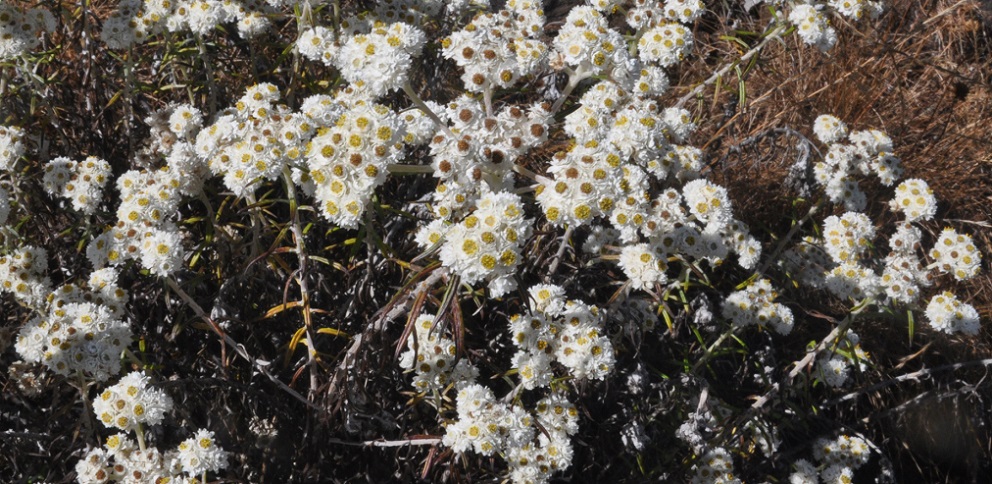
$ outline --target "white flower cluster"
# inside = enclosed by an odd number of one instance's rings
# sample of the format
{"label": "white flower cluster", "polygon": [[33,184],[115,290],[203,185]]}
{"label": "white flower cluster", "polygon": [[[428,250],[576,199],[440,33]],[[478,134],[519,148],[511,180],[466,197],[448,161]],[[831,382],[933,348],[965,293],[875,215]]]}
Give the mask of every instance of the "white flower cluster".
{"label": "white flower cluster", "polygon": [[[570,148],[555,155],[547,172],[554,178],[541,181],[535,196],[547,220],[555,225],[574,227],[592,224],[597,217],[606,217],[626,246],[620,249],[620,265],[636,289],[648,289],[668,281],[665,274],[669,258],[683,256],[718,264],[732,251],[738,254],[741,266],[755,267],[762,249],[743,224],[733,219],[727,190],[709,181],[698,179],[702,165],[702,150],[683,144],[696,127],[686,109],[674,108],[662,109],[653,98],[667,90],[668,80],[660,66],[672,66],[687,55],[692,45],[691,29],[674,21],[688,22],[697,19],[704,7],[701,2],[672,0],[662,8],[655,2],[637,2],[627,17],[646,33],[640,37],[637,57],[619,47],[603,12],[610,13],[615,5],[609,2],[592,2],[592,7],[573,8],[553,45],[561,63],[571,67],[570,85],[594,73],[608,76],[581,95],[578,107],[565,117],[564,131],[575,139]],[[600,249],[609,241],[610,231],[593,226],[594,242],[585,246]],[[674,186],[657,193],[657,187]]]}
{"label": "white flower cluster", "polygon": [[137,429],[142,425],[157,425],[161,423],[165,416],[173,407],[173,401],[164,391],[149,386],[151,380],[144,373],[135,371],[125,376],[116,384],[105,389],[93,402],[93,410],[97,418],[109,428],[116,428],[129,432]]}
{"label": "white flower cluster", "polygon": [[882,13],[884,9],[881,1],[869,0],[827,0],[828,5],[834,9],[840,14],[853,20],[857,20],[863,18],[866,14],[870,19],[875,19]]}
{"label": "white flower cluster", "polygon": [[177,449],[168,451],[163,454],[155,447],[148,447],[142,450],[136,442],[123,433],[108,437],[103,448],[91,449],[75,466],[77,481],[81,484],[101,484],[109,482],[136,483],[153,483],[166,482],[174,484],[199,484],[203,472],[215,472],[227,467],[228,453],[219,448],[213,438],[213,433],[205,430],[198,430],[193,437],[181,443]]}
{"label": "white flower cluster", "polygon": [[309,169],[309,176],[315,183],[314,197],[318,200],[322,214],[337,225],[348,228],[357,228],[375,189],[385,181],[388,165],[398,163],[402,156],[402,140],[405,134],[403,120],[387,106],[361,101],[345,109],[329,127],[321,129],[306,147],[305,160]]}
{"label": "white flower cluster", "polygon": [[952,274],[957,281],[965,280],[975,276],[980,271],[982,256],[973,242],[971,236],[959,233],[951,228],[945,228],[941,233],[929,254],[940,272]]}
{"label": "white flower cluster", "polygon": [[121,355],[132,339],[130,326],[122,320],[128,293],[116,285],[117,273],[112,268],[93,272],[87,285],[66,284],[51,292],[47,298],[47,310],[27,323],[20,331],[14,348],[26,362],[40,362],[60,375],[69,376],[79,375],[90,381],[103,382],[119,373]]}
{"label": "white flower cluster", "polygon": [[531,234],[531,220],[524,218],[522,202],[517,195],[505,192],[486,194],[480,199],[476,210],[458,223],[448,225],[440,219],[423,228],[418,236],[418,241],[425,248],[443,239],[439,255],[443,264],[461,277],[463,283],[472,284],[487,279],[491,297],[499,297],[516,288],[515,271],[520,262],[523,245]]}
{"label": "white flower cluster", "polygon": [[693,470],[694,474],[690,482],[693,484],[740,484],[742,481],[734,475],[733,459],[730,453],[726,449],[718,447],[710,450],[700,457],[698,461],[693,466]]}
{"label": "white flower cluster", "polygon": [[58,196],[70,200],[74,209],[85,214],[90,215],[95,212],[103,196],[103,188],[110,179],[111,171],[110,165],[107,161],[91,156],[78,162],[65,157],[59,157],[48,162],[44,168],[43,185],[46,192],[53,196]]}
{"label": "white flower cluster", "polygon": [[434,195],[433,213],[437,218],[450,220],[461,216],[474,205],[486,190],[496,191],[511,190],[513,182],[511,170],[518,158],[547,139],[547,127],[552,118],[547,105],[538,102],[527,108],[514,105],[505,106],[492,116],[487,115],[487,110],[479,100],[463,95],[446,105],[439,115],[451,123],[450,129],[430,134],[430,153],[435,177],[439,179]]}
{"label": "white flower cluster", "polygon": [[463,70],[462,79],[466,90],[473,92],[489,92],[496,87],[504,88],[512,86],[518,79],[528,75],[542,65],[547,56],[548,46],[537,38],[543,31],[545,20],[538,2],[519,1],[496,13],[480,13],[466,26],[441,40],[442,56],[453,61]]}
{"label": "white flower cluster", "polygon": [[26,10],[22,10],[6,1],[0,5],[0,61],[6,61],[14,59],[40,46],[40,34],[47,32],[54,32],[56,25],[55,18],[49,10],[42,8],[30,8]]}
{"label": "white flower cluster", "polygon": [[789,21],[796,27],[797,33],[806,44],[812,45],[825,52],[833,48],[837,41],[837,32],[831,25],[828,17],[832,10],[853,20],[859,20],[866,15],[873,19],[877,18],[883,10],[882,2],[869,0],[802,0],[802,2],[794,5],[788,16]]}
{"label": "white flower cluster", "polygon": [[737,326],[758,325],[763,327],[770,326],[779,334],[786,335],[792,331],[794,323],[794,318],[790,308],[780,303],[773,302],[777,295],[769,280],[765,279],[759,279],[743,290],[733,292],[728,296],[723,305],[722,313],[724,317],[731,320]]}
{"label": "white flower cluster", "polygon": [[[828,151],[824,160],[815,164],[814,171],[817,182],[825,188],[828,197],[835,203],[843,203],[848,210],[856,211],[863,210],[866,204],[866,197],[854,176],[874,173],[885,186],[890,186],[902,176],[903,170],[900,159],[892,154],[893,147],[891,139],[883,132],[875,130],[859,131],[848,134],[846,125],[835,117],[828,115],[820,115],[814,123],[814,131],[821,142],[828,145]],[[840,143],[846,137],[851,144]]]}
{"label": "white flower cluster", "polygon": [[[541,205],[548,221],[558,226],[579,226],[590,223],[593,218],[609,213],[616,205],[616,201],[621,192],[620,181],[623,176],[620,154],[608,146],[593,139],[566,152],[559,152],[552,159],[548,173],[555,176],[547,185],[539,185],[536,199]],[[643,199],[634,203],[644,204]]]}
{"label": "white flower cluster", "polygon": [[14,170],[16,163],[25,152],[24,137],[24,133],[21,128],[13,126],[0,126],[0,172]]}
{"label": "white flower cluster", "polygon": [[561,394],[555,393],[537,402],[534,413],[534,419],[544,430],[537,433],[537,439],[518,447],[509,448],[506,456],[510,469],[510,478],[515,484],[543,484],[549,481],[553,473],[564,471],[570,467],[573,456],[573,448],[569,437],[578,431],[578,412],[574,405]]}
{"label": "white flower cluster", "polygon": [[456,399],[457,420],[446,426],[442,443],[458,453],[463,453],[471,449],[483,455],[504,454],[509,448],[520,447],[534,439],[535,430],[532,425],[532,417],[520,407],[508,405],[497,400],[491,390],[479,384],[473,384],[460,389]]}
{"label": "white flower cluster", "polygon": [[[820,482],[831,484],[853,483],[853,472],[867,462],[871,456],[871,449],[866,440],[858,436],[841,435],[833,440],[822,438],[817,440],[813,446],[813,453],[816,460],[820,463],[819,470]],[[815,481],[816,469],[807,461],[796,462],[799,470],[795,475],[797,479],[805,475]],[[790,477],[790,483],[794,479]]]}
{"label": "white flower cluster", "polygon": [[[408,74],[411,67],[413,58],[419,57],[426,42],[426,36],[421,30],[403,22],[387,24],[377,21],[369,25],[363,22],[356,22],[357,29],[353,31],[342,41],[339,49],[329,42],[327,31],[314,31],[305,42],[309,42],[312,48],[300,49],[301,54],[309,58],[323,60],[330,58],[344,78],[352,83],[361,83],[368,93],[370,98],[375,99],[393,90],[401,88],[408,82]],[[314,45],[316,40],[321,42],[319,46]]]}
{"label": "white flower cluster", "polygon": [[262,1],[218,0],[122,0],[117,8],[103,24],[101,39],[112,49],[126,49],[133,45],[143,43],[153,36],[165,31],[174,32],[189,31],[199,36],[207,35],[221,24],[236,23],[238,31],[243,38],[252,38],[268,29],[271,22],[269,17],[274,11],[271,6]]}
{"label": "white flower cluster", "polygon": [[959,332],[971,336],[977,335],[980,329],[980,319],[978,311],[972,306],[959,300],[954,294],[946,291],[932,297],[925,310],[926,317],[933,328],[939,331],[951,334]]}
{"label": "white flower cluster", "polygon": [[799,3],[789,13],[788,19],[797,29],[798,34],[806,44],[812,45],[825,52],[833,48],[837,41],[837,31],[832,27],[826,13],[822,11],[822,6],[809,3]]}
{"label": "white flower cluster", "polygon": [[283,175],[283,171],[289,161],[301,159],[306,140],[313,134],[315,126],[309,118],[292,113],[286,106],[276,104],[280,97],[279,89],[271,83],[261,83],[248,88],[233,108],[223,111],[212,124],[200,130],[196,136],[195,153],[206,162],[212,174],[223,177],[224,184],[239,197],[251,196],[260,180],[273,180]]}
{"label": "white flower cluster", "polygon": [[903,212],[906,222],[914,222],[931,220],[935,216],[937,208],[937,201],[927,183],[919,179],[907,179],[897,186],[895,196],[889,205],[894,211]]}
{"label": "white flower cluster", "polygon": [[875,236],[875,228],[869,218],[864,214],[856,212],[847,212],[840,217],[831,216],[824,220],[824,235],[823,248],[836,265],[824,267],[825,277],[824,282],[827,288],[838,297],[859,299],[878,295],[884,290],[897,300],[906,300],[916,292],[917,277],[916,273],[906,273],[905,270],[912,267],[915,256],[912,251],[890,259],[889,269],[884,284],[878,275],[870,268],[866,266],[865,253],[873,244]]}
{"label": "white flower cluster", "polygon": [[480,385],[474,384],[460,390],[456,400],[458,419],[446,427],[443,443],[459,454],[471,450],[484,455],[500,454],[507,460],[510,468],[510,478],[516,483],[547,483],[553,473],[562,471],[570,467],[573,453],[569,436],[578,431],[578,411],[563,395],[554,394],[537,402],[533,416],[519,406],[511,406],[497,400],[490,390]]}
{"label": "white flower cluster", "polygon": [[454,341],[439,334],[440,329],[434,328],[435,315],[423,314],[414,321],[414,330],[407,340],[407,350],[400,357],[400,365],[403,369],[414,371],[413,386],[418,392],[441,392],[451,383],[460,389],[475,382],[479,370],[465,359],[459,359],[456,364],[456,347]]}
{"label": "white flower cluster", "polygon": [[510,318],[510,330],[513,343],[518,349],[512,359],[513,365],[517,370],[524,388],[529,389],[548,386],[555,376],[551,365],[555,360],[565,367],[574,378],[602,380],[612,371],[615,361],[612,343],[602,332],[603,315],[596,306],[590,306],[578,300],[566,300],[563,287],[553,285],[539,284],[529,289],[533,310],[523,314],[516,314]]}
{"label": "white flower cluster", "polygon": [[181,233],[170,219],[177,214],[181,183],[176,170],[168,167],[161,170],[149,171],[130,170],[117,179],[117,186],[121,193],[121,203],[117,210],[118,222],[109,230],[92,240],[87,248],[87,257],[95,268],[103,268],[106,264],[119,265],[129,260],[138,260],[145,269],[158,276],[168,276],[182,267],[184,254]]}
{"label": "white flower cluster", "polygon": [[831,216],[825,219],[823,224],[824,240],[824,248],[834,261],[838,264],[857,262],[865,251],[869,248],[875,236],[875,229],[870,219],[865,214],[856,212],[846,212],[841,217]]}
{"label": "white flower cluster", "polygon": [[203,429],[199,429],[192,437],[179,444],[175,459],[178,463],[178,467],[191,476],[197,476],[209,472],[216,472],[227,467],[227,462],[229,454],[218,446],[214,438],[214,432]]}
{"label": "white flower cluster", "polygon": [[86,252],[87,257],[96,269],[109,264],[120,265],[130,260],[139,261],[142,267],[159,276],[168,276],[183,267],[182,235],[174,222],[182,197],[201,193],[203,181],[210,175],[206,164],[195,152],[193,141],[195,132],[202,123],[202,114],[190,105],[171,105],[154,113],[145,120],[151,128],[151,136],[147,147],[138,156],[141,161],[150,165],[159,165],[164,158],[165,165],[157,169],[130,170],[117,178],[116,184],[120,194],[120,205],[116,208],[117,224],[89,242]]}
{"label": "white flower cluster", "polygon": [[817,358],[815,374],[816,378],[834,388],[842,387],[848,380],[852,365],[857,366],[860,371],[866,370],[869,356],[860,346],[860,337],[853,331],[848,331],[843,335],[831,342],[831,352],[823,354]]}
{"label": "white flower cluster", "polygon": [[[552,45],[561,62],[574,69],[576,79],[582,79],[614,70],[615,74],[628,73],[633,66],[632,59],[626,48],[626,44],[621,34],[610,27],[606,15],[590,6],[578,6],[571,9]],[[616,77],[627,77],[625,74]]]}
{"label": "white flower cluster", "polygon": [[892,248],[892,252],[885,258],[885,264],[880,282],[890,301],[908,305],[916,303],[919,299],[921,286],[931,286],[931,276],[928,270],[923,266],[917,253],[921,231],[908,223],[902,223],[889,240],[889,244]]}
{"label": "white flower cluster", "polygon": [[694,42],[691,31],[680,23],[665,23],[656,26],[645,32],[638,42],[638,55],[643,62],[656,63],[664,67],[669,67],[682,61],[691,51]]}
{"label": "white flower cluster", "polygon": [[22,304],[35,308],[42,308],[51,290],[51,282],[47,275],[48,263],[46,249],[30,246],[24,246],[4,255],[0,255],[0,294],[7,292],[12,294]]}
{"label": "white flower cluster", "polygon": [[668,266],[668,255],[661,247],[643,243],[627,245],[622,248],[619,257],[618,264],[630,281],[631,286],[635,289],[646,290],[652,289],[658,284],[665,284],[668,280],[666,273]]}
{"label": "white flower cluster", "polygon": [[[109,428],[117,428],[125,431],[108,438],[103,448],[91,449],[76,465],[77,480],[81,483],[121,482],[126,483],[171,482],[192,484],[202,482],[198,479],[209,472],[216,472],[226,467],[229,454],[216,444],[213,432],[201,429],[190,438],[179,444],[178,448],[162,453],[156,448],[144,445],[145,426],[160,424],[173,407],[173,400],[165,392],[150,385],[150,378],[142,372],[134,371],[125,376],[116,384],[107,388],[94,399],[92,408],[98,419]],[[128,437],[132,431],[136,432],[137,442]]]}

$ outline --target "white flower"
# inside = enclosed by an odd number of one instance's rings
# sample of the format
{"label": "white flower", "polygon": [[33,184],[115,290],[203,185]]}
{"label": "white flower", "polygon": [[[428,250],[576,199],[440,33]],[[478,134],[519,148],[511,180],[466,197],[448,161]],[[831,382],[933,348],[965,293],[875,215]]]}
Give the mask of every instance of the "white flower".
{"label": "white flower", "polygon": [[754,325],[765,326],[771,326],[778,334],[786,335],[790,333],[794,324],[794,317],[790,308],[782,304],[773,302],[778,295],[768,279],[759,279],[745,289],[731,293],[724,302],[721,314],[738,326]]}
{"label": "white flower", "polygon": [[181,234],[176,230],[167,230],[153,229],[150,234],[144,237],[141,242],[141,249],[140,254],[142,266],[150,271],[153,275],[167,277],[183,267],[183,259],[184,253]]}
{"label": "white flower", "polygon": [[180,443],[176,458],[183,471],[191,475],[198,475],[208,472],[216,472],[227,467],[227,462],[229,453],[220,448],[215,441],[213,432],[200,428],[193,437]]}
{"label": "white flower", "polygon": [[663,23],[645,32],[638,42],[638,57],[645,62],[655,62],[664,67],[669,67],[683,60],[690,52],[694,42],[692,32],[683,25],[676,23]]}
{"label": "white flower", "polygon": [[175,107],[169,118],[169,129],[179,137],[184,138],[194,135],[202,126],[203,119],[202,114],[197,108],[187,104],[182,104]]}
{"label": "white flower", "polygon": [[631,285],[634,289],[651,289],[657,284],[663,284],[667,282],[666,270],[668,266],[667,255],[646,243],[623,246],[619,258],[619,265],[630,281]]}
{"label": "white flower", "polygon": [[945,273],[951,273],[956,280],[966,280],[978,274],[982,257],[969,235],[957,233],[953,228],[945,228],[934,245],[930,252],[930,256],[937,265],[938,270]]}
{"label": "white flower", "polygon": [[24,134],[23,130],[17,127],[12,127],[0,126],[0,172],[13,170],[16,163],[26,150],[23,141]]}
{"label": "white flower", "polygon": [[949,292],[944,292],[933,297],[928,304],[925,312],[929,322],[933,328],[946,333],[959,332],[973,336],[978,334],[980,327],[980,318],[976,309],[969,304],[962,302],[953,294]]}
{"label": "white flower", "polygon": [[825,144],[831,144],[846,138],[848,133],[846,124],[836,117],[831,115],[824,114],[817,117],[814,123],[813,130],[818,139]]}
{"label": "white flower", "polygon": [[889,204],[893,210],[905,214],[907,222],[914,222],[922,220],[931,220],[937,213],[937,199],[933,196],[933,192],[925,181],[916,178],[912,178],[901,183],[896,188],[896,195]]}
{"label": "white flower", "polygon": [[825,248],[828,253],[837,263],[856,262],[865,251],[870,247],[875,235],[875,229],[867,215],[856,212],[847,212],[840,217],[831,216],[824,220],[824,234]]}
{"label": "white flower", "polygon": [[166,413],[172,410],[173,400],[163,391],[149,386],[150,380],[143,372],[132,372],[121,379],[117,384],[107,388],[93,401],[93,410],[98,419],[110,428],[115,427],[125,431],[135,430],[140,424],[155,425],[161,423]]}

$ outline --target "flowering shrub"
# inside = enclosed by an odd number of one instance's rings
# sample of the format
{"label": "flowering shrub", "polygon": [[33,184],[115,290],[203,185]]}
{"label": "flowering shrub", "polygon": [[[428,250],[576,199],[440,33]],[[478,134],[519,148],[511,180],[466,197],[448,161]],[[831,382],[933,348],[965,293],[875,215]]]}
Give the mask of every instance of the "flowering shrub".
{"label": "flowering shrub", "polygon": [[[905,453],[911,439],[852,415],[877,411],[858,396],[946,373],[966,382],[965,368],[990,365],[984,327],[989,290],[981,272],[988,222],[964,218],[948,185],[899,119],[870,115],[893,85],[850,107],[827,99],[862,63],[774,115],[763,111],[783,85],[808,82],[801,74],[755,94],[754,79],[784,71],[862,62],[858,46],[885,45],[884,33],[903,32],[884,12],[907,6],[866,0],[705,2],[699,0],[547,2],[126,0],[67,9],[58,4],[0,5],[3,123],[0,127],[0,280],[12,407],[27,415],[40,392],[53,395],[51,431],[30,430],[43,411],[17,431],[72,456],[67,463],[31,464],[23,450],[10,456],[11,481],[60,478],[82,482],[322,481],[347,479],[461,481],[504,479],[514,482],[670,480],[684,482],[849,482],[894,479],[892,457]],[[908,401],[890,396],[884,414],[908,415]],[[901,480],[926,480],[916,464],[897,468]],[[959,2],[912,29],[923,29],[968,2]],[[756,180],[774,180],[778,191],[763,193]],[[755,128],[751,109],[764,113],[766,124]],[[971,344],[972,358],[948,359]]]}

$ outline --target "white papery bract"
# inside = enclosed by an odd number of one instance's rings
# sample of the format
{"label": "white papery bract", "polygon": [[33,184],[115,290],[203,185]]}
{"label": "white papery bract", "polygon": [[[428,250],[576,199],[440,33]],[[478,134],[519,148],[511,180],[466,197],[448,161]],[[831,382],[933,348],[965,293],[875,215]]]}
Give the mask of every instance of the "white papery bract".
{"label": "white papery bract", "polygon": [[897,252],[885,258],[885,267],[881,277],[880,282],[887,296],[893,301],[903,304],[913,304],[920,298],[920,286],[928,286],[930,282],[927,271],[923,267],[916,255],[911,253],[901,254]]}
{"label": "white papery bract", "polygon": [[0,126],[0,172],[10,171],[14,169],[16,163],[24,153],[25,149],[23,141],[24,133],[21,128],[12,126]]}
{"label": "white papery bract", "polygon": [[397,163],[402,153],[400,143],[404,135],[403,124],[399,117],[388,107],[379,104],[361,103],[353,106],[343,112],[330,127],[323,129],[311,141],[306,150],[305,159],[310,171],[309,175],[315,182],[315,194],[322,214],[330,220],[343,227],[356,228],[370,202],[374,190],[385,181],[388,164]]}
{"label": "white papery bract", "polygon": [[369,31],[354,35],[345,40],[334,58],[334,63],[345,79],[352,83],[363,82],[371,98],[376,98],[401,87],[406,83],[413,58],[418,57],[426,41],[426,36],[420,29],[401,22],[385,25],[377,22]]}
{"label": "white papery bract", "polygon": [[463,453],[471,449],[483,455],[491,455],[496,452],[503,453],[506,449],[521,446],[533,439],[535,430],[532,426],[531,417],[519,407],[507,405],[497,400],[490,389],[477,384],[463,387],[458,393],[456,400],[458,420],[447,426],[442,442],[457,453]]}
{"label": "white papery bract", "polygon": [[838,12],[847,17],[855,20],[860,19],[866,16],[873,19],[878,17],[881,13],[883,9],[880,1],[864,0],[829,0],[829,4]]}
{"label": "white papery bract", "polygon": [[630,281],[631,286],[635,289],[653,289],[656,284],[663,284],[667,282],[666,271],[668,267],[667,254],[661,248],[645,243],[641,243],[622,247],[618,264]]}
{"label": "white papery bract", "polygon": [[831,216],[824,220],[823,228],[824,234],[824,248],[836,263],[856,262],[869,247],[875,236],[875,229],[870,219],[865,214],[856,212],[847,212],[840,217]]}
{"label": "white papery bract", "polygon": [[892,209],[903,213],[907,222],[911,222],[931,220],[936,213],[937,203],[932,191],[924,180],[916,179],[907,179],[897,186],[895,196],[889,205]]}
{"label": "white papery bract", "polygon": [[478,202],[476,211],[459,222],[450,226],[444,236],[444,241],[439,254],[443,265],[461,277],[463,283],[472,284],[485,279],[489,281],[488,285],[491,297],[500,297],[516,287],[516,282],[513,277],[520,261],[523,245],[531,233],[531,220],[524,218],[522,202],[517,195],[505,192],[485,194]]}
{"label": "white papery bract", "polygon": [[334,32],[322,26],[317,26],[300,30],[299,36],[295,44],[297,51],[306,58],[313,61],[319,61],[328,66],[332,65],[336,55],[338,48],[334,41]]}
{"label": "white papery bract", "polygon": [[840,298],[859,300],[868,297],[875,297],[883,290],[879,276],[869,268],[863,266],[856,262],[844,262],[826,273],[825,282],[827,289]]}
{"label": "white papery bract", "polygon": [[535,37],[543,31],[544,20],[543,12],[536,8],[521,8],[516,11],[503,10],[497,13],[481,13],[462,29],[441,40],[443,57],[454,60],[463,70],[462,80],[466,90],[473,92],[484,92],[496,87],[510,87],[520,78],[529,74],[539,67],[545,58],[549,46]]}
{"label": "white papery bract", "polygon": [[690,482],[694,484],[739,484],[743,481],[734,476],[734,472],[733,459],[731,455],[726,449],[717,447],[710,450],[700,457],[699,461],[693,465],[694,475]]}
{"label": "white papery bract", "polygon": [[853,331],[848,331],[830,342],[830,353],[821,354],[817,360],[815,376],[828,385],[835,388],[842,387],[847,381],[850,375],[852,367],[857,367],[859,371],[864,371],[868,368],[869,356],[860,346],[860,336]]}
{"label": "white papery bract", "polygon": [[109,482],[114,474],[110,461],[110,457],[104,449],[100,448],[93,448],[88,451],[84,457],[77,462],[74,468],[76,473],[77,482],[80,484],[101,484]]}
{"label": "white papery bract", "polygon": [[594,8],[586,6],[577,6],[570,10],[565,22],[553,42],[554,49],[564,63],[574,68],[580,78],[600,74],[612,66],[629,64],[630,58],[620,33],[610,28],[605,16]]}
{"label": "white papery bract", "polygon": [[705,5],[702,0],[666,0],[664,7],[665,14],[667,18],[687,24],[691,23],[698,19],[703,13],[705,9]]}
{"label": "white papery bract", "polygon": [[227,467],[229,454],[218,446],[214,438],[214,432],[203,429],[199,429],[191,438],[180,443],[177,454],[174,458],[183,471],[193,476],[197,476],[207,472],[216,472]]}
{"label": "white papery bract", "polygon": [[934,296],[927,305],[925,313],[930,324],[934,329],[947,333],[954,333],[958,332],[972,336],[977,335],[980,328],[980,318],[976,309],[969,304],[960,301],[953,293],[946,291]]}
{"label": "white papery bract", "polygon": [[10,292],[17,300],[28,306],[39,308],[43,306],[51,288],[51,282],[47,275],[48,265],[46,249],[29,246],[25,246],[16,249],[4,255],[0,255],[0,293]]}
{"label": "white papery bract", "polygon": [[463,453],[471,450],[484,455],[499,454],[507,460],[510,470],[510,478],[516,483],[546,483],[553,473],[566,470],[571,465],[573,452],[569,436],[578,431],[578,410],[561,393],[553,393],[538,401],[532,414],[517,406],[510,406],[498,400],[488,388],[474,384],[461,388],[456,399],[457,420],[446,425],[443,443],[457,453]]}
{"label": "white papery bract", "polygon": [[183,261],[184,253],[181,234],[176,230],[165,230],[153,229],[144,236],[141,241],[140,257],[141,265],[154,275],[162,277],[168,277],[183,267]]}
{"label": "white papery bract", "polygon": [[952,274],[956,280],[966,280],[978,274],[982,258],[981,254],[973,242],[971,236],[959,233],[951,228],[945,228],[929,253],[940,272]]}
{"label": "white papery bract", "polygon": [[731,320],[737,326],[745,326],[749,325],[770,326],[778,333],[785,335],[791,333],[794,323],[794,318],[790,308],[782,304],[774,302],[777,294],[768,279],[759,279],[743,290],[731,293],[724,302],[722,312],[724,317]]}
{"label": "white papery bract", "polygon": [[621,156],[605,144],[590,141],[567,152],[559,152],[553,158],[548,172],[555,176],[552,184],[540,186],[536,197],[541,206],[548,221],[556,225],[580,226],[588,223],[595,217],[612,208],[621,190],[618,182],[622,179]]}
{"label": "white papery bract", "polygon": [[129,325],[114,316],[106,306],[90,303],[73,302],[64,304],[54,304],[46,316],[33,319],[20,332],[15,348],[25,361],[39,362],[59,374],[64,376],[77,375],[99,382],[105,381],[120,372],[120,355],[131,342],[131,331]]}
{"label": "white papery bract", "polygon": [[731,203],[726,189],[703,178],[686,183],[683,187],[683,197],[690,212],[701,223],[706,226],[706,231],[713,232],[721,230],[732,220],[732,212]]}
{"label": "white papery bract", "polygon": [[197,133],[202,126],[203,120],[202,113],[196,108],[187,104],[183,104],[173,107],[168,121],[170,130],[179,138],[187,138]]}
{"label": "white papery bract", "polygon": [[524,388],[531,389],[548,385],[554,376],[551,363],[556,360],[567,368],[570,374],[577,379],[602,379],[612,371],[615,362],[612,344],[609,339],[601,335],[603,315],[598,308],[576,300],[565,300],[563,288],[553,285],[541,284],[530,288],[533,311],[515,315],[510,318],[510,330],[513,343],[519,350],[513,358],[514,367],[518,370]]}
{"label": "white papery bract", "polygon": [[797,28],[798,35],[802,38],[805,43],[812,45],[824,52],[831,49],[836,44],[837,38],[836,32],[830,25],[829,19],[813,5],[805,3],[795,5],[789,15],[789,19]]}
{"label": "white papery bract", "polygon": [[418,392],[442,392],[449,383],[453,383],[459,389],[475,382],[478,370],[465,359],[460,359],[456,365],[456,347],[454,341],[440,334],[441,329],[434,327],[435,316],[430,314],[422,314],[414,321],[414,333],[407,338],[407,351],[400,355],[399,363],[402,368],[414,371],[413,386]]}
{"label": "white papery bract", "polygon": [[93,402],[93,410],[98,419],[109,428],[118,428],[127,432],[134,430],[140,425],[158,425],[164,418],[165,414],[173,408],[173,401],[164,391],[151,387],[149,378],[142,372],[131,372],[114,385],[104,390]]}
{"label": "white papery bract", "polygon": [[669,67],[682,61],[691,51],[694,41],[691,31],[679,23],[666,23],[657,26],[645,32],[638,42],[638,55],[641,60],[648,63],[656,63],[663,67]]}
{"label": "white papery bract", "polygon": [[65,157],[58,157],[48,162],[44,167],[43,186],[50,195],[63,197],[70,200],[74,209],[87,214],[92,214],[96,209],[102,197],[103,188],[108,181],[111,174],[111,168],[107,161],[94,157],[89,157],[82,161],[77,162]]}
{"label": "white papery bract", "polygon": [[241,37],[245,39],[250,39],[265,31],[270,25],[269,16],[275,12],[274,7],[281,2],[270,1],[266,2],[246,0],[122,0],[103,24],[101,38],[111,49],[120,50],[145,42],[153,36],[168,30],[170,32],[190,32],[199,37],[208,35],[221,24],[234,23]]}
{"label": "white papery bract", "polygon": [[847,125],[835,116],[823,114],[817,117],[813,127],[814,133],[821,142],[825,144],[832,144],[847,138],[848,134]]}
{"label": "white papery bract", "polygon": [[[834,465],[856,469],[866,463],[871,458],[871,449],[865,439],[859,436],[841,435],[832,440],[824,438],[818,439],[813,446],[814,457],[822,464],[829,466]],[[822,472],[826,474],[826,469]]]}

